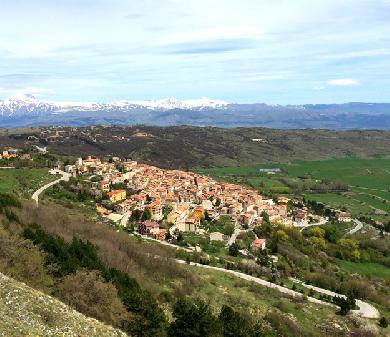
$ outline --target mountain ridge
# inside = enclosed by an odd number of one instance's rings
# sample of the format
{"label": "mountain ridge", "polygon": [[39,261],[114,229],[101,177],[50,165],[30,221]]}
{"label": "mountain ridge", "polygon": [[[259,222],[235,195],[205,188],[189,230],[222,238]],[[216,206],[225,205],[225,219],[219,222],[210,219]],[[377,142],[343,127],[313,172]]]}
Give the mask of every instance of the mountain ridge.
{"label": "mountain ridge", "polygon": [[390,103],[371,103],[353,102],[341,104],[270,105],[263,103],[241,104],[205,98],[181,101],[174,98],[152,101],[133,101],[125,100],[108,103],[86,102],[57,102],[40,100],[30,95],[20,95],[0,101],[0,125],[4,127],[55,126],[63,125],[68,126],[113,125],[134,125],[139,124],[161,126],[188,125],[197,126],[242,127],[254,126],[288,129],[300,128],[357,129],[390,129]]}

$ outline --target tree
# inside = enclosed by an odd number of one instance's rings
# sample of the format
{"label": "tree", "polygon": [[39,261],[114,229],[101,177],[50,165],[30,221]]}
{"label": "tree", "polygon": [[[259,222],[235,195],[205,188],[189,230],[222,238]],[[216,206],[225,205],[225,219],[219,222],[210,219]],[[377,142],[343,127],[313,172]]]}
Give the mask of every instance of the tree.
{"label": "tree", "polygon": [[388,326],[388,322],[386,318],[385,317],[381,317],[381,319],[379,321],[379,326],[383,328],[387,328]]}
{"label": "tree", "polygon": [[216,320],[208,304],[201,300],[197,300],[193,301],[188,299],[183,298],[178,300],[174,306],[173,315],[174,320],[171,324],[168,330],[168,337],[204,337],[213,336],[217,328]]}
{"label": "tree", "polygon": [[229,247],[229,254],[230,256],[234,256],[234,257],[238,256],[239,251],[239,247],[238,244],[234,243],[230,246]]}
{"label": "tree", "polygon": [[177,240],[178,243],[181,242],[185,241],[184,240],[184,238],[181,232],[179,232],[179,233],[176,240]]}
{"label": "tree", "polygon": [[276,236],[278,240],[283,241],[287,241],[289,237],[285,231],[281,229],[280,229],[276,232]]}
{"label": "tree", "polygon": [[360,252],[358,248],[359,247],[357,241],[352,239],[340,239],[338,242],[341,252],[341,254],[343,258],[355,261],[360,259]]}
{"label": "tree", "polygon": [[58,286],[57,294],[63,301],[82,313],[112,325],[120,326],[127,316],[127,313],[125,308],[118,296],[115,286],[110,283],[105,282],[96,272],[92,272],[80,271],[80,272],[66,276],[60,283]]}
{"label": "tree", "polygon": [[261,214],[261,216],[263,220],[263,224],[270,224],[270,221],[269,216],[264,210]]}
{"label": "tree", "polygon": [[267,267],[270,265],[271,261],[266,251],[259,249],[257,251],[257,263],[262,266]]}
{"label": "tree", "polygon": [[253,331],[252,324],[240,314],[232,309],[230,306],[224,305],[222,308],[218,318],[221,328],[223,337],[245,337],[253,335]]}
{"label": "tree", "polygon": [[333,302],[340,307],[339,315],[347,315],[349,311],[355,308],[356,304],[355,298],[351,295],[348,295],[346,298],[337,296],[333,298]]}
{"label": "tree", "polygon": [[320,227],[311,227],[308,232],[310,236],[314,237],[323,238],[325,235],[325,230]]}
{"label": "tree", "polygon": [[152,216],[150,208],[146,208],[143,213],[142,217],[142,221],[149,220],[150,220]]}
{"label": "tree", "polygon": [[325,250],[327,249],[327,245],[325,239],[321,238],[323,237],[318,237],[314,236],[309,238],[310,241],[313,245],[314,246],[324,251]]}
{"label": "tree", "polygon": [[236,227],[232,224],[229,223],[224,225],[223,234],[227,235],[228,236],[232,236],[234,232],[235,228]]}

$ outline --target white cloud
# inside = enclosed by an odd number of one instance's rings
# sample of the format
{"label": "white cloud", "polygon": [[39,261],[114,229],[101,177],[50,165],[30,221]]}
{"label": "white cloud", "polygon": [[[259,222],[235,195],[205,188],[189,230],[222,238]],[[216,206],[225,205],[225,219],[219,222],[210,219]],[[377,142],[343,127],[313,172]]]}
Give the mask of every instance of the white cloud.
{"label": "white cloud", "polygon": [[166,37],[161,40],[163,44],[170,44],[183,43],[194,42],[207,41],[227,39],[237,39],[258,38],[261,36],[261,32],[258,28],[254,27],[239,26],[235,27],[221,27],[210,29],[198,30],[182,32],[173,34]]}
{"label": "white cloud", "polygon": [[390,55],[390,49],[374,49],[372,50],[364,50],[341,53],[330,55],[325,55],[324,58],[327,59],[346,59],[350,58],[367,57],[385,56]]}
{"label": "white cloud", "polygon": [[27,87],[23,88],[15,89],[4,88],[0,87],[0,94],[6,95],[10,95],[14,96],[15,95],[26,94],[30,94],[37,97],[43,97],[43,96],[55,94],[55,90],[47,88]]}
{"label": "white cloud", "polygon": [[347,79],[338,79],[330,80],[326,83],[329,85],[338,86],[351,86],[359,84],[359,81],[355,79],[345,78]]}

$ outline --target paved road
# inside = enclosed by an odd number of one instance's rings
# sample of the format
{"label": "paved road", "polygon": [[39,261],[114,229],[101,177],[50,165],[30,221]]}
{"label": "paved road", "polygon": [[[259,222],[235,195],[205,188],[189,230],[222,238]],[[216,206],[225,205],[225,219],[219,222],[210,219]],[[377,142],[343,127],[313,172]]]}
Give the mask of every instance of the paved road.
{"label": "paved road", "polygon": [[[290,295],[294,297],[302,297],[302,294],[298,292],[282,286],[277,285],[268,281],[255,277],[239,272],[222,268],[190,262],[190,265],[200,267],[202,268],[215,270],[231,274],[239,278],[256,283],[269,288],[275,289],[283,293]],[[360,300],[356,300],[356,303],[359,309],[351,311],[365,318],[379,318],[379,313],[377,309],[371,305],[367,303]],[[310,289],[310,288],[320,293],[327,294],[327,295],[345,297],[345,296],[320,288],[308,285],[305,284],[297,280],[294,280],[300,283],[304,286]],[[336,307],[335,305],[328,302],[322,301],[313,297],[307,296],[308,301],[313,303],[318,304],[324,305],[332,307]],[[176,263],[177,262],[181,264],[186,264],[186,261],[176,259]]]}
{"label": "paved road", "polygon": [[131,211],[127,212],[126,212],[122,218],[120,222],[120,225],[124,227],[127,227],[128,222],[130,217],[132,213]]}
{"label": "paved road", "polygon": [[144,235],[136,234],[129,234],[130,236],[134,236],[143,238],[143,239],[156,242],[163,245],[171,247],[176,249],[180,249],[184,250],[188,252],[193,252],[195,251],[188,248],[184,247],[177,246],[179,245],[172,244],[166,241],[161,241]]}
{"label": "paved road", "polygon": [[[275,289],[283,293],[296,297],[302,297],[302,294],[298,292],[293,290],[270,282],[265,280],[242,273],[237,271],[225,269],[223,268],[200,264],[191,262],[190,265],[200,267],[202,268],[215,270],[230,274],[242,279],[256,283],[269,288]],[[359,308],[358,310],[352,310],[357,314],[365,318],[379,318],[379,313],[376,308],[369,304],[360,300],[356,300],[356,303]],[[344,297],[344,295],[337,294],[328,290],[308,285],[305,284],[298,280],[292,279],[295,281],[300,283],[304,286],[308,288],[312,288],[316,291],[320,293],[329,295],[334,296],[339,296]],[[313,303],[318,304],[324,305],[336,308],[336,305],[311,297],[307,296],[308,301]],[[150,238],[149,237],[141,236],[142,238],[153,241],[157,242],[164,245],[173,247],[177,249],[181,248],[187,251],[192,251],[186,248],[182,248],[164,241],[161,241]],[[187,264],[187,262],[183,260],[175,259],[176,262],[182,264]]]}
{"label": "paved road", "polygon": [[238,236],[242,230],[236,226],[234,232],[230,238],[229,239],[227,245],[230,246],[235,242]]}
{"label": "paved road", "polygon": [[353,221],[356,225],[355,227],[348,232],[346,233],[350,235],[351,235],[359,231],[363,228],[363,223],[360,221],[356,219],[353,219]]}
{"label": "paved road", "polygon": [[48,171],[52,174],[61,174],[62,176],[61,178],[47,184],[43,186],[33,193],[32,198],[35,201],[37,206],[39,205],[39,197],[45,190],[58,183],[61,181],[69,181],[69,180],[71,176],[70,174],[63,171],[57,170],[50,170],[52,171]]}
{"label": "paved road", "polygon": [[294,227],[301,228],[300,232],[302,232],[304,229],[315,226],[321,226],[327,223],[329,221],[325,219],[323,220],[322,220],[316,223],[306,224],[299,224],[293,225]]}
{"label": "paved road", "polygon": [[[360,308],[356,310],[352,310],[352,312],[354,312],[365,318],[379,318],[380,315],[377,309],[368,303],[365,302],[360,300],[356,300],[356,305]],[[346,296],[324,289],[303,283],[302,281],[295,279],[291,279],[295,282],[300,284],[309,289],[313,289],[313,290],[323,294],[329,295],[334,297],[335,296],[346,298]]]}
{"label": "paved road", "polygon": [[[256,283],[269,288],[275,289],[283,293],[296,297],[302,297],[302,294],[288,288],[280,286],[265,280],[248,275],[240,272],[212,266],[195,263],[191,262],[190,265],[200,267],[202,268],[215,270],[230,274],[242,279]],[[307,297],[309,301],[313,303],[320,304],[333,307],[337,307],[330,303],[322,301],[318,299],[311,297]],[[176,259],[176,262],[183,264],[187,264],[186,261]]]}

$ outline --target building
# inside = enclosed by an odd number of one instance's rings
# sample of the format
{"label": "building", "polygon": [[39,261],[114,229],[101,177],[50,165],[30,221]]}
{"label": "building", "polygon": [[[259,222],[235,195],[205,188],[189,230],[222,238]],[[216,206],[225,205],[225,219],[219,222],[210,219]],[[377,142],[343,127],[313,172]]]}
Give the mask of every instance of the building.
{"label": "building", "polygon": [[185,224],[184,231],[187,232],[196,232],[198,229],[200,225],[200,219],[198,218],[193,217],[186,219]]}
{"label": "building", "polygon": [[126,199],[126,191],[124,190],[116,190],[112,191],[107,193],[107,194],[111,202],[115,203]]}
{"label": "building", "polygon": [[260,250],[258,249],[264,250],[266,247],[266,239],[257,239],[253,241],[251,247],[254,250]]}
{"label": "building", "polygon": [[100,181],[99,184],[99,189],[104,192],[109,192],[110,190],[110,183],[106,181]]}
{"label": "building", "polygon": [[156,232],[159,228],[159,224],[155,221],[150,220],[146,220],[138,225],[138,233],[142,235],[151,235],[149,234],[155,235],[152,233],[156,233]]}
{"label": "building", "polygon": [[347,212],[340,212],[336,214],[337,218],[337,221],[342,222],[351,222],[352,220],[351,214]]}
{"label": "building", "polygon": [[154,220],[161,220],[163,217],[161,201],[155,201],[150,204],[146,205],[145,206],[145,210],[147,209],[150,211],[151,217]]}

